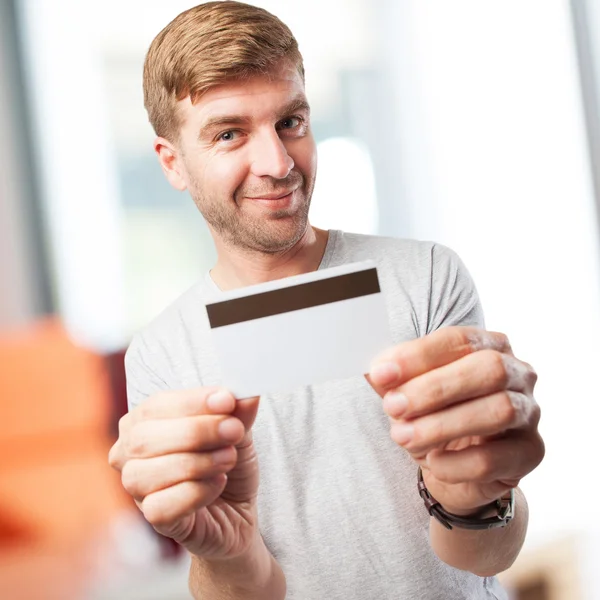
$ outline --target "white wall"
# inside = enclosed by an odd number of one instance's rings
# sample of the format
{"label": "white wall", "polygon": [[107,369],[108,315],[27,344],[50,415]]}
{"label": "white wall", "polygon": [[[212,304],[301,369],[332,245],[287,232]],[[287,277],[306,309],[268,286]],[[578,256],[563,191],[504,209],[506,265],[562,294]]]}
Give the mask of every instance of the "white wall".
{"label": "white wall", "polygon": [[19,4],[25,34],[28,82],[32,95],[37,156],[41,166],[41,187],[43,191],[44,216],[48,224],[58,308],[69,331],[78,342],[100,350],[113,350],[122,347],[126,340],[123,325],[123,283],[121,275],[121,252],[119,195],[113,151],[108,126],[101,68],[94,36],[93,15],[84,4],[73,0],[63,0],[59,11],[54,0],[25,0]]}
{"label": "white wall", "polygon": [[597,423],[600,418],[600,386],[597,375],[600,364],[600,252],[568,2],[559,0],[509,0],[485,3],[478,0],[406,0],[382,5],[382,26],[389,70],[396,83],[398,115],[395,119],[404,133],[399,155],[404,159],[404,190],[412,210],[412,235],[424,239],[434,239],[455,248],[464,259],[476,281],[485,308],[488,328],[507,332],[518,356],[533,364],[540,376],[536,394],[543,409],[542,431],[547,441],[547,456],[542,466],[522,483],[532,505],[529,544],[577,528],[596,527],[582,508],[580,493],[597,497],[599,490],[594,457],[598,458]]}

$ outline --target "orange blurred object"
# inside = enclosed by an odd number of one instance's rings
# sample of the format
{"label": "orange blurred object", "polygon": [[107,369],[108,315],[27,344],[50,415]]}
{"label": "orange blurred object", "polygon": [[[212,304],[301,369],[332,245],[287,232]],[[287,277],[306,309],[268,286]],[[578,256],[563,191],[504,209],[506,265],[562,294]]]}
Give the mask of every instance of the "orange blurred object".
{"label": "orange blurred object", "polygon": [[[49,319],[22,330],[0,335],[0,549],[4,557],[0,565],[0,598],[52,598],[47,573],[62,573],[56,564],[38,579],[35,571],[40,568],[39,556],[61,557],[75,566],[74,557],[79,558],[102,537],[113,515],[131,504],[121,487],[118,475],[108,467],[107,457],[111,442],[108,431],[111,414],[111,391],[106,363],[102,357],[73,343],[58,320]],[[82,574],[75,569],[65,569],[74,578]],[[20,569],[24,574],[17,584],[14,580]],[[30,596],[25,593],[27,586],[32,586]],[[29,559],[31,571],[26,567]]]}

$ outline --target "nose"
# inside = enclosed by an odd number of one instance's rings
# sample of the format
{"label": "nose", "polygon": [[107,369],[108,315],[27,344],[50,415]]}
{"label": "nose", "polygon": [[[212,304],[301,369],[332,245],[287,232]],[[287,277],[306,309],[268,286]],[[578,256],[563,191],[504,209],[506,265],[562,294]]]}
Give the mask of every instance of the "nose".
{"label": "nose", "polygon": [[286,148],[276,130],[273,130],[263,133],[255,139],[251,171],[254,175],[260,177],[267,176],[278,179],[283,179],[288,176],[294,165],[294,161],[289,155]]}

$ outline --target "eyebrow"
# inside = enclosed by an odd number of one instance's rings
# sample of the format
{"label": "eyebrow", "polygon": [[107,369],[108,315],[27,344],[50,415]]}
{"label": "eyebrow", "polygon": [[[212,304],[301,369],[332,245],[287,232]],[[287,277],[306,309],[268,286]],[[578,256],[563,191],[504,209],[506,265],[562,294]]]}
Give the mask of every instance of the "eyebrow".
{"label": "eyebrow", "polygon": [[[208,119],[202,126],[199,131],[198,138],[201,139],[205,137],[216,128],[224,126],[248,125],[252,120],[250,117],[242,115],[217,115]],[[310,107],[307,101],[303,96],[292,100],[279,111],[276,118],[277,121],[296,112],[304,111],[310,114]]]}

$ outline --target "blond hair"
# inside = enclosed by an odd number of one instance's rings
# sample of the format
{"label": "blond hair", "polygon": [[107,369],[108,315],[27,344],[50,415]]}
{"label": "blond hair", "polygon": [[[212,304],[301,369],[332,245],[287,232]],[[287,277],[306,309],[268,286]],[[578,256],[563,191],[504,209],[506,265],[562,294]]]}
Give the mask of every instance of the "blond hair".
{"label": "blond hair", "polygon": [[214,86],[230,81],[243,79],[258,74],[268,74],[282,59],[288,59],[295,65],[304,80],[303,62],[296,40],[288,27],[276,17],[264,9],[232,0],[208,2],[187,10],[179,15],[160,32],[152,42],[145,59],[143,78],[144,102],[151,124],[158,135],[173,141],[177,139],[180,126],[177,108],[177,102],[189,96],[192,103],[197,102],[202,95]]}

